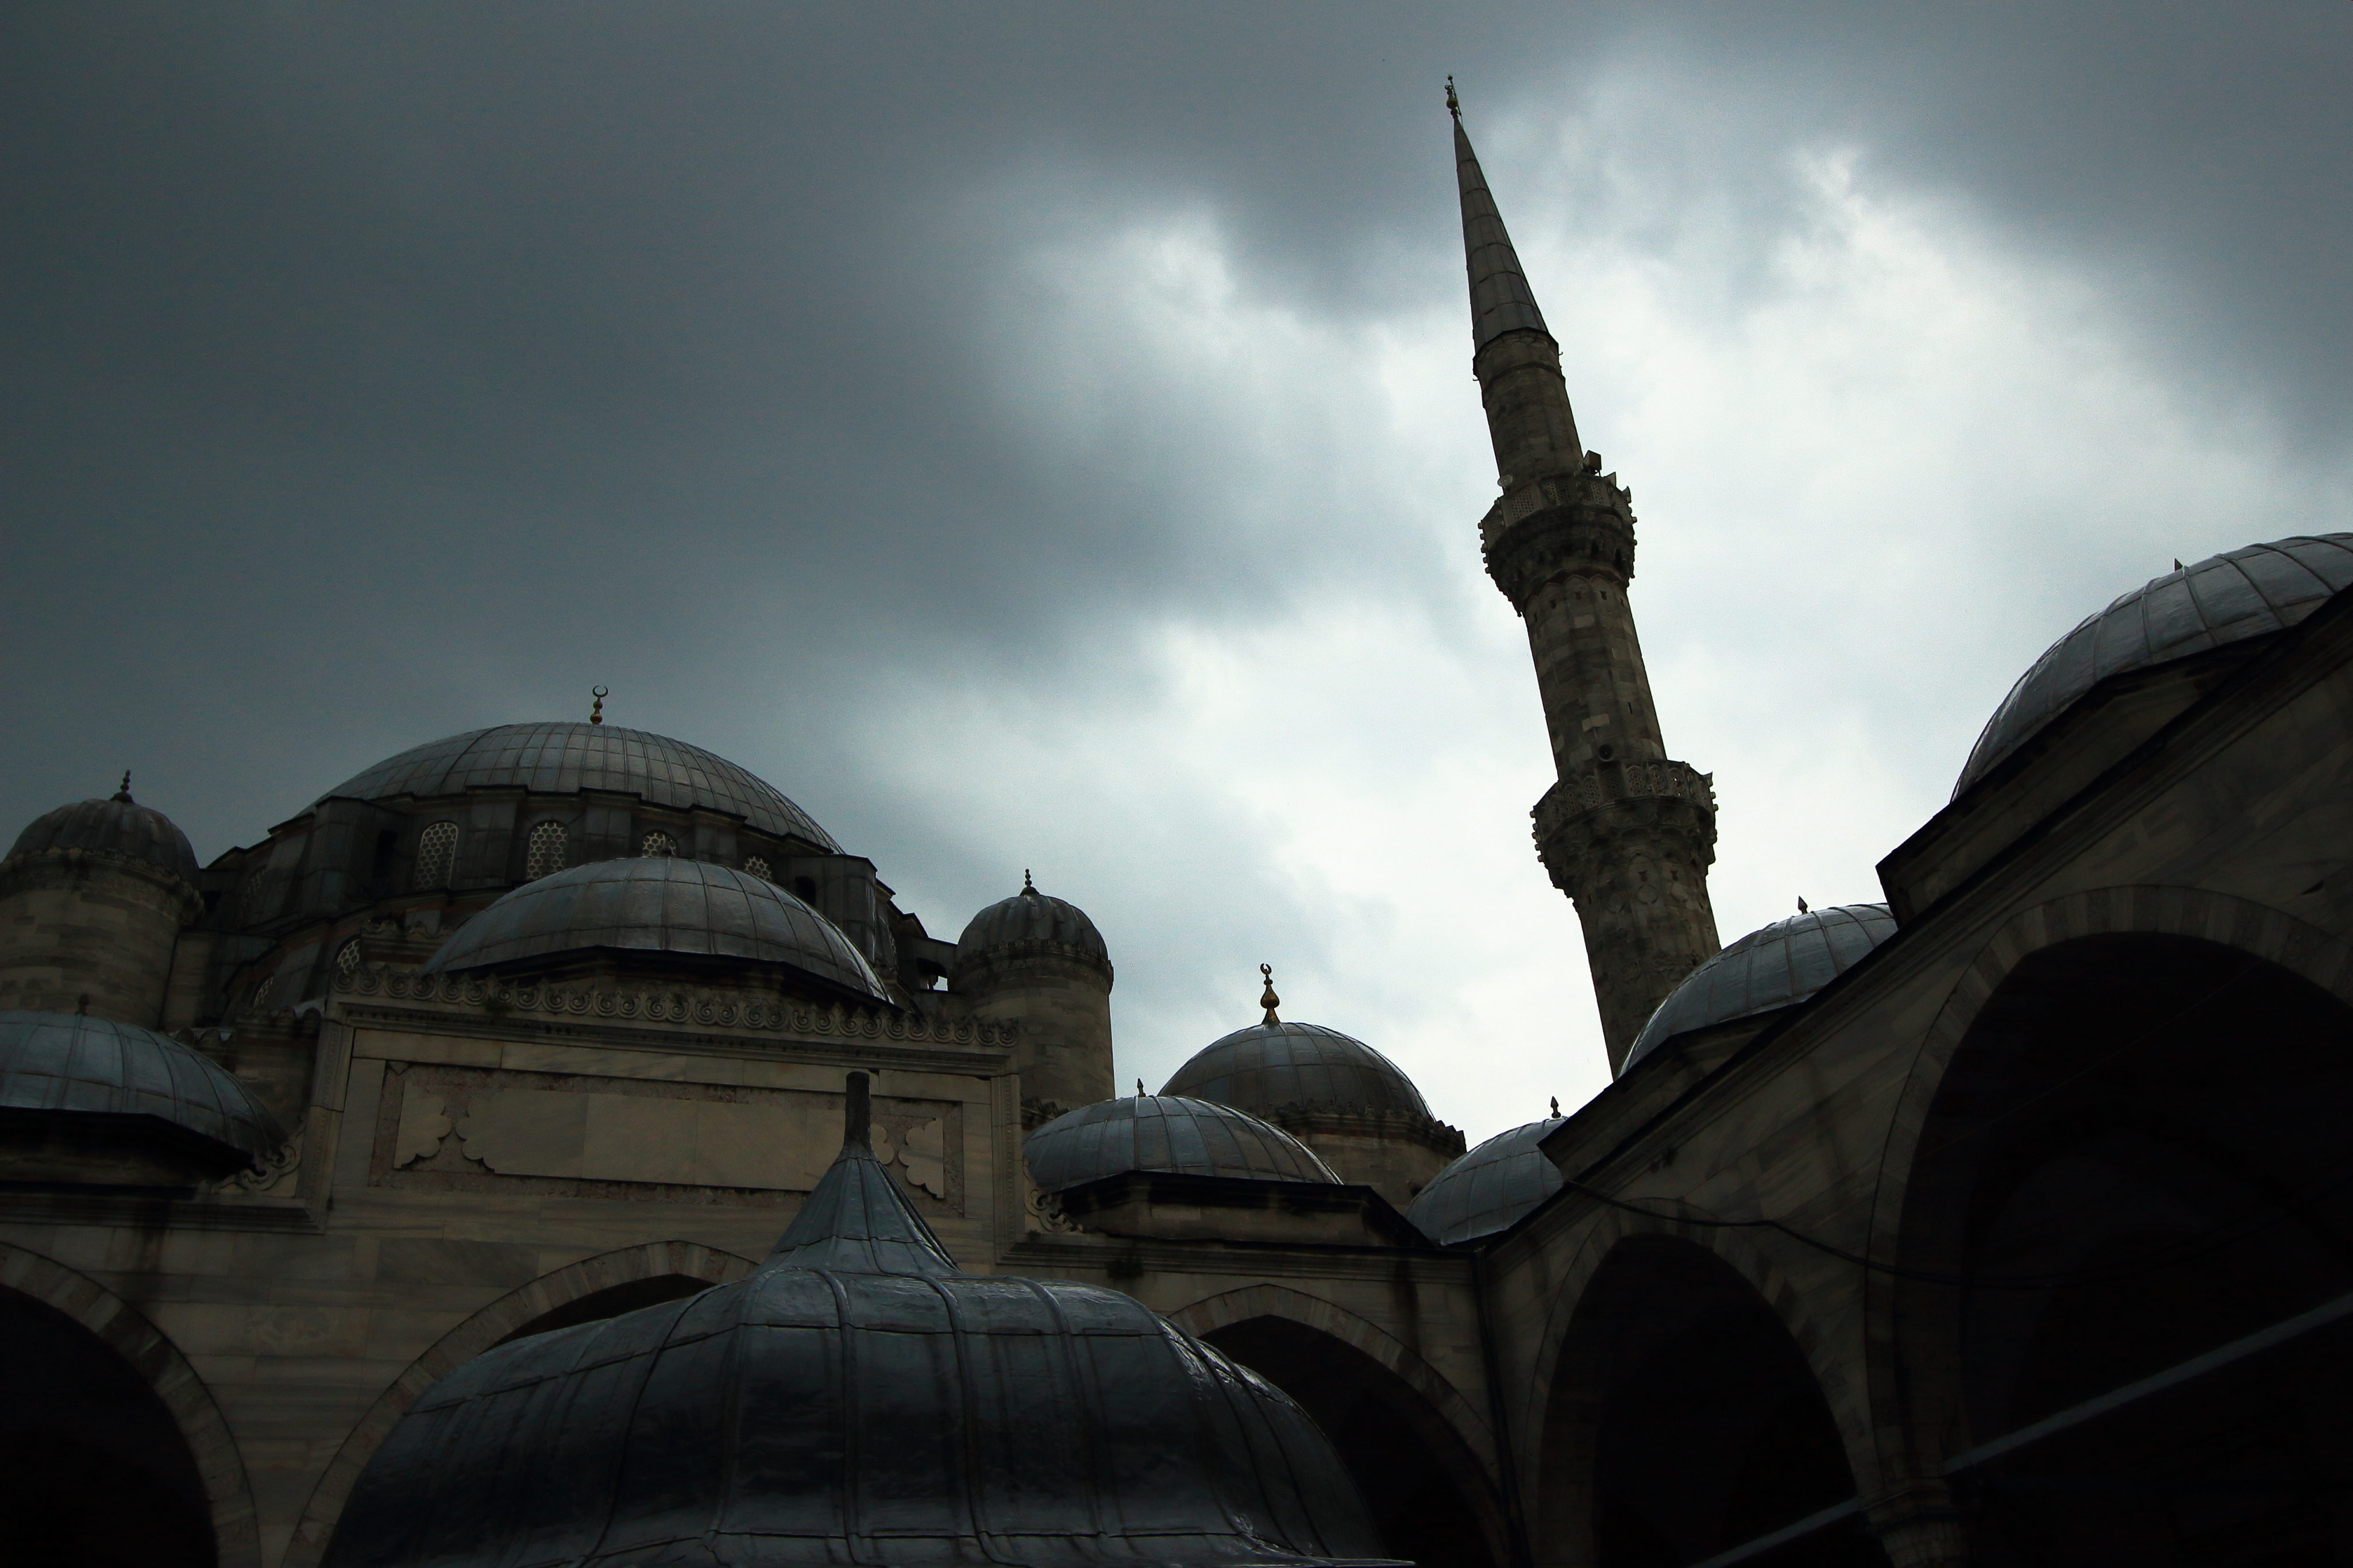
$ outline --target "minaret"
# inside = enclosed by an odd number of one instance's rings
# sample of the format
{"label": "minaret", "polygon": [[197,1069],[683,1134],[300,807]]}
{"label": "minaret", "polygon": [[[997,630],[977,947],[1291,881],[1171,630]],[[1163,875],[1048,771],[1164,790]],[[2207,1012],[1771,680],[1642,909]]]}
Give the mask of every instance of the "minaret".
{"label": "minaret", "polygon": [[1630,494],[1580,445],[1560,367],[1559,347],[1539,311],[1465,131],[1450,78],[1447,104],[1452,114],[1474,339],[1474,357],[1503,491],[1480,526],[1486,569],[1525,623],[1558,777],[1534,809],[1535,844],[1554,883],[1571,897],[1580,920],[1613,1073],[1650,1015],[1679,981],[1720,947],[1705,881],[1716,838],[1712,778],[1666,755],[1628,597],[1635,545]]}

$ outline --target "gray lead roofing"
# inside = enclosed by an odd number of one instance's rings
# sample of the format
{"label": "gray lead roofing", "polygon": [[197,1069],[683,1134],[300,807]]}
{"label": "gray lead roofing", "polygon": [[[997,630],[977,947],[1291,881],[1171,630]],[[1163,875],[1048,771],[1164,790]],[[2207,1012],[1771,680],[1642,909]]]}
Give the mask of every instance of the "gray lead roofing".
{"label": "gray lead roofing", "polygon": [[175,874],[193,886],[198,876],[198,861],[186,836],[161,813],[120,795],[111,799],[83,801],[55,808],[26,826],[15,842],[9,857],[57,850],[68,850],[116,855],[148,863]]}
{"label": "gray lead roofing", "polygon": [[598,950],[736,958],[785,965],[874,1001],[889,1001],[889,993],[864,956],[839,928],[795,895],[750,872],[673,857],[659,856],[594,862],[568,868],[509,891],[461,925],[424,964],[425,973],[470,970]]}
{"label": "gray lead roofing", "polygon": [[410,749],[361,773],[322,797],[373,800],[450,795],[482,787],[519,787],[537,793],[562,794],[596,789],[636,795],[650,804],[683,810],[700,807],[742,818],[761,831],[801,839],[829,852],[839,847],[810,816],[778,790],[736,764],[694,745],[648,732],[605,724],[545,722],[499,726],[461,733]]}
{"label": "gray lead roofing", "polygon": [[2150,580],[2084,621],[2049,648],[2021,677],[1985,726],[1954,788],[1957,797],[2104,679],[2294,626],[2353,581],[2353,532],[2295,537],[2232,551]]}
{"label": "gray lead roofing", "polygon": [[237,1078],[199,1052],[155,1031],[87,1016],[12,1011],[0,1013],[0,1106],[12,1110],[154,1117],[258,1161],[280,1147],[285,1138],[272,1118]]}
{"label": "gray lead roofing", "polygon": [[972,918],[958,939],[955,954],[959,960],[975,958],[995,948],[1029,942],[1048,942],[1073,947],[1099,958],[1107,958],[1107,945],[1090,918],[1075,905],[1027,886],[1021,892],[985,908]]}
{"label": "gray lead roofing", "polygon": [[1025,1141],[1024,1152],[1035,1184],[1049,1194],[1109,1176],[1134,1172],[1156,1172],[1272,1181],[1338,1184],[1340,1179],[1310,1149],[1288,1133],[1240,1110],[1197,1099],[1164,1095],[1113,1100],[1077,1109],[1039,1127]]}
{"label": "gray lead roofing", "polygon": [[1523,329],[1549,333],[1469,139],[1458,117],[1453,127],[1468,280],[1473,322],[1474,347],[1481,347],[1507,332]]}
{"label": "gray lead roofing", "polygon": [[[358,1479],[324,1558],[327,1568],[594,1568],[691,1563],[752,1568],[861,1563],[908,1568],[991,1563],[1263,1568],[1385,1563],[1360,1497],[1328,1440],[1291,1398],[1125,1295],[1100,1286],[962,1273],[855,1131],[766,1262],[748,1278],[676,1301],[512,1342],[457,1368],[424,1393],[395,1426]],[[852,1129],[864,1085],[852,1081]]]}
{"label": "gray lead roofing", "polygon": [[1163,1088],[1162,1094],[1202,1099],[1262,1114],[1291,1105],[1405,1111],[1428,1118],[1428,1105],[1405,1072],[1376,1049],[1336,1030],[1316,1025],[1287,1022],[1253,1025],[1219,1038],[1185,1063]]}
{"label": "gray lead roofing", "polygon": [[1556,1118],[1529,1123],[1493,1136],[1471,1149],[1437,1174],[1409,1205],[1405,1217],[1427,1237],[1443,1246],[1464,1242],[1505,1230],[1563,1186],[1560,1172],[1538,1147],[1545,1135],[1563,1123]]}
{"label": "gray lead roofing", "polygon": [[1736,941],[1694,970],[1659,1006],[1630,1048],[1619,1072],[1630,1072],[1645,1055],[1677,1035],[1792,1005],[1810,998],[1895,932],[1896,922],[1885,903],[1865,903],[1815,910],[1773,922]]}

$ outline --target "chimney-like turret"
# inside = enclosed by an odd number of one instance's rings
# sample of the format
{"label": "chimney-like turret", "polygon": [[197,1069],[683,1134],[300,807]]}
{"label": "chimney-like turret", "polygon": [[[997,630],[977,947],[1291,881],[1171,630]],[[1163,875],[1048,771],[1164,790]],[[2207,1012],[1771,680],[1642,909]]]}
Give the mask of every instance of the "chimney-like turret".
{"label": "chimney-like turret", "polygon": [[1486,569],[1525,620],[1558,777],[1534,809],[1535,844],[1555,884],[1570,896],[1578,914],[1613,1073],[1653,1009],[1683,978],[1720,947],[1705,881],[1716,838],[1712,779],[1666,754],[1628,598],[1636,543],[1630,493],[1581,446],[1560,367],[1559,346],[1544,321],[1465,131],[1449,80],[1474,339],[1473,370],[1482,386],[1502,493],[1480,526]]}

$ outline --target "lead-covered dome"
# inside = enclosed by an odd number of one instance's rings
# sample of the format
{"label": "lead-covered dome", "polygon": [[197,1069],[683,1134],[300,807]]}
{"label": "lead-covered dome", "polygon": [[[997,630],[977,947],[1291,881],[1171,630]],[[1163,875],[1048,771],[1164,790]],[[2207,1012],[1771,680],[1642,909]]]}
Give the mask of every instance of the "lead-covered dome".
{"label": "lead-covered dome", "polygon": [[2046,651],[2021,678],[1981,732],[1954,789],[1956,798],[2104,679],[2293,626],[2353,582],[2353,532],[2295,537],[2222,553],[2151,580],[2084,620]]}
{"label": "lead-covered dome", "polygon": [[1376,1049],[1339,1031],[1313,1024],[1282,1021],[1253,1025],[1223,1037],[1187,1061],[1163,1088],[1162,1095],[1191,1097],[1263,1114],[1291,1106],[1404,1112],[1427,1119],[1430,1114],[1422,1095],[1403,1070]]}
{"label": "lead-covered dome", "polygon": [[1041,1125],[1025,1140],[1024,1152],[1033,1181],[1040,1192],[1052,1193],[1116,1174],[1145,1172],[1337,1184],[1340,1180],[1313,1151],[1290,1134],[1243,1110],[1202,1100],[1160,1094],[1108,1100],[1077,1109]]}
{"label": "lead-covered dome", "polygon": [[987,907],[974,916],[957,940],[955,963],[958,970],[992,953],[1060,951],[1109,964],[1106,943],[1090,918],[1074,904],[1039,891],[1026,878],[1021,892]]}
{"label": "lead-covered dome", "polygon": [[129,793],[127,775],[124,788],[110,798],[88,800],[57,807],[26,827],[16,839],[7,858],[62,850],[112,855],[154,866],[194,886],[200,869],[187,837],[162,813],[134,802]]}
{"label": "lead-covered dome", "polygon": [[362,772],[321,797],[377,801],[404,797],[430,798],[492,787],[513,787],[543,794],[607,791],[635,795],[650,804],[681,810],[702,808],[742,818],[762,832],[798,838],[829,852],[839,849],[835,841],[792,800],[746,770],[700,747],[645,731],[585,721],[503,725],[465,732],[410,749]]}
{"label": "lead-covered dome", "polygon": [[329,1568],[507,1568],[513,1563],[597,1568],[687,1563],[751,1568],[823,1563],[1092,1565],[1285,1568],[1382,1561],[1363,1502],[1329,1441],[1290,1397],[1124,1294],[1100,1286],[963,1274],[867,1146],[864,1075],[853,1076],[846,1146],[763,1266],[747,1279],[605,1321],[536,1334],[492,1350],[447,1374],[412,1405],[359,1477],[324,1559]]}
{"label": "lead-covered dome", "polygon": [[271,1116],[236,1077],[197,1051],[153,1030],[86,1016],[13,1011],[0,1013],[0,1108],[12,1111],[82,1113],[95,1117],[154,1119],[197,1141],[203,1152],[226,1173],[257,1162],[282,1145],[285,1137]]}
{"label": "lead-covered dome", "polygon": [[1620,1071],[1630,1071],[1645,1054],[1677,1035],[1790,1006],[1809,999],[1896,931],[1896,921],[1884,903],[1863,903],[1810,910],[1774,922],[1738,939],[1694,970],[1657,1008],[1630,1047]]}
{"label": "lead-covered dome", "polygon": [[457,930],[423,966],[426,973],[478,969],[602,950],[739,959],[777,964],[867,999],[890,1001],[884,984],[846,934],[808,904],[764,879],[733,868],[670,857],[649,857],[594,862],[553,874],[506,893]]}
{"label": "lead-covered dome", "polygon": [[1545,1135],[1562,1123],[1556,1117],[1525,1124],[1492,1137],[1468,1151],[1435,1176],[1408,1205],[1405,1217],[1424,1235],[1442,1245],[1453,1245],[1505,1230],[1548,1198],[1565,1184],[1558,1170],[1538,1147]]}

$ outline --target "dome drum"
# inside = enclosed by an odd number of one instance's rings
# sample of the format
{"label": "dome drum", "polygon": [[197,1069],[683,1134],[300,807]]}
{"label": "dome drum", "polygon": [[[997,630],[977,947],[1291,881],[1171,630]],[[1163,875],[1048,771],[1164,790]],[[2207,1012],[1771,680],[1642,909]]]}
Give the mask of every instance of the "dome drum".
{"label": "dome drum", "polygon": [[202,915],[198,867],[188,839],[162,814],[133,803],[125,792],[110,800],[84,801],[49,812],[25,829],[0,867],[0,1007],[65,1013],[83,1011],[143,1027],[161,1024],[181,931]]}

